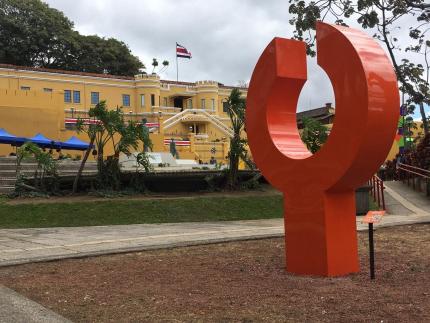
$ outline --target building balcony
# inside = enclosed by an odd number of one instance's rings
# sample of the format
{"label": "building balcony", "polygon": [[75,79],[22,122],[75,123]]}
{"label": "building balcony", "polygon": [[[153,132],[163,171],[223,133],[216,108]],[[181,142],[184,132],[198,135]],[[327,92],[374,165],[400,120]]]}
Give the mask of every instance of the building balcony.
{"label": "building balcony", "polygon": [[184,109],[178,107],[164,106],[152,106],[151,108],[151,112],[156,113],[160,112],[165,113],[175,113],[175,114],[180,112]]}
{"label": "building balcony", "polygon": [[161,106],[152,106],[151,108],[151,112],[154,113],[158,113],[160,112],[164,114],[175,114],[181,112],[185,110],[197,110],[204,111],[211,114],[217,114],[217,110],[212,108],[205,108],[197,107],[199,108],[187,107],[179,108],[181,107]]}
{"label": "building balcony", "polygon": [[195,135],[195,138],[198,140],[205,140],[209,138],[209,135],[205,133],[199,133]]}
{"label": "building balcony", "polygon": [[[167,138],[181,138],[185,140],[190,140],[192,133],[178,132],[167,132],[163,135]],[[196,140],[205,140],[209,138],[209,135],[205,133],[198,133],[193,135]]]}

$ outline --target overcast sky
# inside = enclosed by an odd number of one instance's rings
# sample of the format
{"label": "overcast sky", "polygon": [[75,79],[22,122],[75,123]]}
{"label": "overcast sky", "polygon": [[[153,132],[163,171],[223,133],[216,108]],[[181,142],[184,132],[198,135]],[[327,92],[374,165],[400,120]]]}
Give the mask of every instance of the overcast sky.
{"label": "overcast sky", "polygon": [[[228,85],[237,85],[239,81],[249,81],[253,69],[262,51],[275,36],[288,38],[292,37],[293,28],[288,22],[291,17],[288,12],[289,2],[284,0],[164,0],[45,0],[50,6],[60,10],[75,23],[75,29],[84,34],[95,34],[106,37],[113,37],[125,42],[147,67],[148,72],[152,71],[152,57],[158,58],[160,62],[165,59],[170,62],[170,67],[160,76],[164,79],[176,79],[175,50],[175,43],[178,42],[192,52],[193,59],[179,59],[179,79],[184,81],[215,80]],[[317,66],[316,59],[308,58],[308,80],[300,96],[298,111],[321,106],[326,102],[335,102],[331,85],[324,71]]]}

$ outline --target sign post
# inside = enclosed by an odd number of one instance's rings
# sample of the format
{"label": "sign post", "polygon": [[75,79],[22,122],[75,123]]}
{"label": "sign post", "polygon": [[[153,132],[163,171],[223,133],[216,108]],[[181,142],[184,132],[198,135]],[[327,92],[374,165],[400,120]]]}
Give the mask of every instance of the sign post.
{"label": "sign post", "polygon": [[368,225],[369,245],[369,255],[370,275],[370,279],[373,280],[375,279],[375,275],[374,258],[374,248],[373,229],[373,223],[369,223]]}
{"label": "sign post", "polygon": [[370,275],[370,279],[373,280],[375,279],[375,269],[374,248],[373,226],[374,223],[378,223],[381,221],[382,217],[385,213],[385,212],[386,211],[383,210],[379,211],[369,211],[364,218],[362,222],[364,223],[368,223],[368,227],[369,247],[369,255]]}

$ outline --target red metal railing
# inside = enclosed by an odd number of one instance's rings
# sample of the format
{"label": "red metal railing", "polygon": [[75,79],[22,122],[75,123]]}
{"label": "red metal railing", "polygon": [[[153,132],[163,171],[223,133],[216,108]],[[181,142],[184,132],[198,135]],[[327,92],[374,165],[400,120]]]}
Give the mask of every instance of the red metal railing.
{"label": "red metal railing", "polygon": [[378,205],[379,209],[386,210],[385,206],[384,187],[383,181],[376,175],[375,175],[368,181],[368,185],[372,187],[371,188],[370,193],[373,198],[373,199]]}
{"label": "red metal railing", "polygon": [[[400,179],[404,182],[406,181],[409,187],[411,182],[414,190],[416,189],[416,185],[418,184],[416,179],[424,179],[426,186],[426,193],[428,197],[430,194],[429,179],[430,181],[430,171],[425,169],[410,165],[401,163],[398,163],[397,168]],[[421,185],[418,185],[418,190],[421,191]]]}

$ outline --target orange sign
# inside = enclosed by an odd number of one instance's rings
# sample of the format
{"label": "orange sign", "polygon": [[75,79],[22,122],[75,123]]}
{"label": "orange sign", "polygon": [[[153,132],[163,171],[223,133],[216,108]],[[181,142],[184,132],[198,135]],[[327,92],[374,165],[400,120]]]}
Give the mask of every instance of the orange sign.
{"label": "orange sign", "polygon": [[335,276],[358,272],[359,268],[356,229],[355,190],[373,175],[384,161],[390,149],[397,131],[399,98],[397,79],[390,61],[378,43],[365,33],[354,29],[317,22],[316,26],[318,63],[329,76],[335,93],[336,109],[335,121],[328,140],[320,150],[314,154],[310,153],[302,141],[297,127],[296,114],[298,98],[307,78],[306,46],[304,42],[280,38],[274,38],[263,52],[256,65],[251,79],[247,97],[246,126],[249,144],[254,160],[266,179],[284,194],[284,212],[286,255],[286,267],[289,272],[308,275]]}
{"label": "orange sign", "polygon": [[381,210],[379,211],[369,211],[363,219],[362,222],[365,223],[379,223],[384,215],[385,214],[385,210]]}

